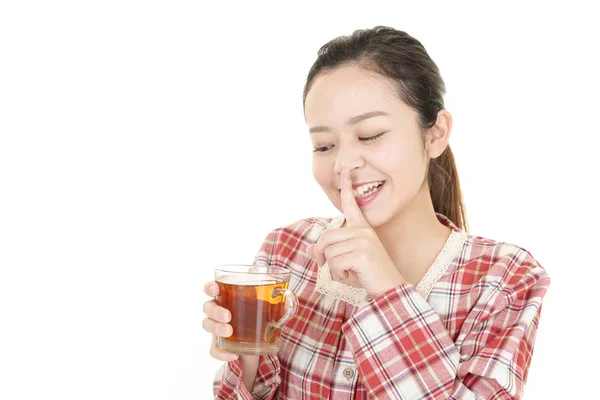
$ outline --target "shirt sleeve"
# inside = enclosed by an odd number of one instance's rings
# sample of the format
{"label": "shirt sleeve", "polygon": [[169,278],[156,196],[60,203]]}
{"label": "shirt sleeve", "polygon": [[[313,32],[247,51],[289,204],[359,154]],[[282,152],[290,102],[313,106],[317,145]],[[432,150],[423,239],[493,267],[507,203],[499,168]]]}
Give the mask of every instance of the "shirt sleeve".
{"label": "shirt sleeve", "polygon": [[[213,386],[213,391],[215,399],[230,400],[236,399],[241,400],[270,400],[275,398],[281,381],[280,376],[280,362],[277,355],[261,355],[259,358],[259,363],[254,387],[251,394],[246,388],[242,380],[243,368],[241,362],[237,360],[225,363],[216,373]],[[254,264],[258,265],[270,265],[275,253],[278,230],[274,230],[268,234],[255,258]]]}
{"label": "shirt sleeve", "polygon": [[216,372],[213,388],[215,399],[224,400],[270,400],[275,398],[280,381],[280,364],[277,355],[261,355],[259,358],[259,363],[257,375],[252,393],[248,391],[243,383],[243,370],[241,362],[238,360],[227,362]]}
{"label": "shirt sleeve", "polygon": [[480,287],[471,290],[465,309],[466,316],[455,338],[451,337],[440,317],[409,283],[387,291],[359,310],[343,325],[342,329],[353,351],[361,380],[372,398],[498,399],[520,399],[526,381],[543,299],[551,280],[540,266],[530,269],[515,280],[515,276],[510,277],[511,285],[499,277],[490,284],[491,289],[487,292]]}

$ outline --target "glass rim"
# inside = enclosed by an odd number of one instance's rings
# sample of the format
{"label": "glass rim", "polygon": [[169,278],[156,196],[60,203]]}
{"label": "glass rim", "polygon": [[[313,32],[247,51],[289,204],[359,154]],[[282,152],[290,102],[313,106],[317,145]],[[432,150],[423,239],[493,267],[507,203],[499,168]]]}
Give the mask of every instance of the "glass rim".
{"label": "glass rim", "polygon": [[[291,270],[284,267],[259,265],[253,264],[221,264],[213,268],[214,271],[231,273],[252,274],[263,275],[261,274],[280,275],[284,275],[291,274]],[[253,268],[257,268],[261,270],[252,271]]]}

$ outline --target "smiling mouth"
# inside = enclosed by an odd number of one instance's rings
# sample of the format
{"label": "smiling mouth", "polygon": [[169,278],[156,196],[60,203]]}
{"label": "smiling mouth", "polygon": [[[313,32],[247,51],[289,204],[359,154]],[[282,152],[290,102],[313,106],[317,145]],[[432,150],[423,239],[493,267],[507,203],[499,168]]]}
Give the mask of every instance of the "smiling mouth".
{"label": "smiling mouth", "polygon": [[[374,193],[380,189],[387,181],[379,181],[377,182],[373,182],[368,184],[362,185],[353,190],[353,194],[355,198],[359,199],[360,198],[366,197]],[[338,189],[338,192],[341,193],[341,189]]]}

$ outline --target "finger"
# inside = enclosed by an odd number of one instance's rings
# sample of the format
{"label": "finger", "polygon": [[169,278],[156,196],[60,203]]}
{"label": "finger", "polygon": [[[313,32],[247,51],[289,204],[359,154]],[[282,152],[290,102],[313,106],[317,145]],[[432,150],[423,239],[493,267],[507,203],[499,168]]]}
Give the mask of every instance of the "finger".
{"label": "finger", "polygon": [[360,287],[360,285],[357,274],[352,270],[355,266],[355,257],[354,253],[350,252],[351,253],[345,253],[334,257],[328,260],[328,264],[332,275],[334,279],[346,284],[353,286]]}
{"label": "finger", "polygon": [[240,357],[236,354],[224,352],[219,349],[217,345],[217,337],[213,336],[213,339],[211,345],[210,354],[212,357],[221,361],[232,361],[237,359]]}
{"label": "finger", "polygon": [[353,264],[349,264],[344,256],[352,253],[356,246],[356,239],[337,243],[328,246],[325,250],[325,254],[333,279],[342,282],[346,281],[349,277],[354,266]]}
{"label": "finger", "polygon": [[202,322],[202,326],[205,331],[219,337],[230,337],[233,333],[233,328],[228,324],[223,324],[209,318],[205,318]]}
{"label": "finger", "polygon": [[317,254],[315,250],[316,245],[309,245],[307,248],[307,252],[311,258],[313,258],[316,260],[319,267],[323,266],[325,264],[326,260],[324,255],[321,250],[318,254]]}
{"label": "finger", "polygon": [[317,263],[319,266],[323,266],[326,262],[325,254],[324,256],[322,249],[321,251],[322,246],[317,250],[316,246],[313,246],[310,251],[311,251],[312,255],[311,257],[316,259]]}
{"label": "finger", "polygon": [[353,227],[369,225],[361,210],[357,203],[353,192],[351,174],[349,169],[345,169],[341,175],[341,200],[342,208],[348,227]]}
{"label": "finger", "polygon": [[338,272],[330,271],[333,280],[337,281],[346,285],[351,286],[358,288],[362,288],[362,286],[359,279],[358,280],[358,275],[354,272],[350,270],[345,270],[341,272],[342,273]]}
{"label": "finger", "polygon": [[326,262],[325,249],[334,244],[352,240],[363,234],[363,228],[345,228],[330,229],[324,232],[319,239],[318,243],[314,247],[312,251],[320,266]]}
{"label": "finger", "polygon": [[239,359],[239,356],[235,354],[231,353],[226,353],[219,350],[218,348],[214,347],[215,348],[211,348],[210,355],[214,358],[218,360],[227,362],[232,361]]}
{"label": "finger", "polygon": [[203,307],[203,311],[206,315],[208,317],[218,322],[226,323],[231,321],[231,315],[230,311],[216,304],[215,300],[211,300],[204,303]]}
{"label": "finger", "polygon": [[329,262],[335,258],[352,252],[356,247],[356,240],[349,240],[330,245],[324,249],[324,254],[327,261]]}
{"label": "finger", "polygon": [[307,252],[311,258],[317,259],[316,260],[319,267],[320,267],[324,265],[326,261],[324,256],[322,252],[322,250],[316,250],[316,245],[309,245],[307,248]]}
{"label": "finger", "polygon": [[218,296],[219,290],[218,285],[213,281],[208,281],[210,282],[206,282],[204,286],[204,290],[205,294],[211,297],[215,297]]}

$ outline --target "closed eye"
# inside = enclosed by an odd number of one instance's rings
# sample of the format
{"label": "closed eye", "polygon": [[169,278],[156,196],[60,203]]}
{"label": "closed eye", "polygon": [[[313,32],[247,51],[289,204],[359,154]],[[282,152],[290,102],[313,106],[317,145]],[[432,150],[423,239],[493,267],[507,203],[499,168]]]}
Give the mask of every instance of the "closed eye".
{"label": "closed eye", "polygon": [[334,146],[323,146],[321,147],[315,147],[313,151],[314,152],[324,152],[328,150]]}
{"label": "closed eye", "polygon": [[375,140],[379,138],[388,132],[383,132],[377,135],[368,137],[360,138],[358,139],[361,141],[370,141]]}
{"label": "closed eye", "polygon": [[[363,137],[359,138],[359,141],[366,142],[377,140],[387,132],[383,132],[381,133],[373,136],[367,137]],[[331,146],[327,146],[315,147],[313,151],[314,152],[323,152],[327,151],[333,147],[333,145],[329,145]]]}

